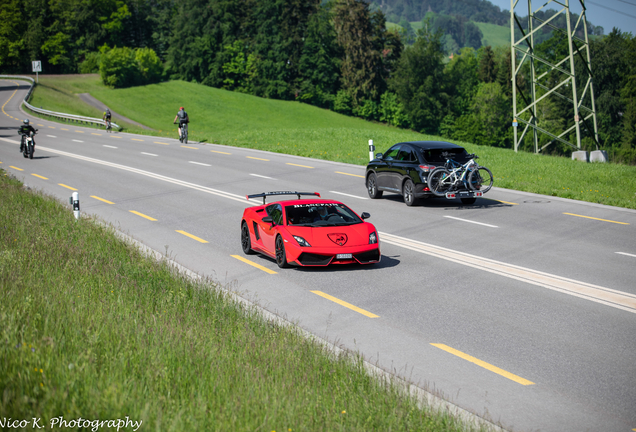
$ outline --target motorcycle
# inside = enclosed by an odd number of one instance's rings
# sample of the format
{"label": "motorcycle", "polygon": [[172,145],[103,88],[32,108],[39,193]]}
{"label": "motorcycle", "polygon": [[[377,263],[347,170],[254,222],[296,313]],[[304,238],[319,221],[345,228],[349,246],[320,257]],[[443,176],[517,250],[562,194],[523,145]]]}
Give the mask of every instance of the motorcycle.
{"label": "motorcycle", "polygon": [[24,159],[25,158],[33,159],[35,143],[34,142],[33,137],[35,134],[35,132],[29,132],[31,133],[22,135],[22,146]]}

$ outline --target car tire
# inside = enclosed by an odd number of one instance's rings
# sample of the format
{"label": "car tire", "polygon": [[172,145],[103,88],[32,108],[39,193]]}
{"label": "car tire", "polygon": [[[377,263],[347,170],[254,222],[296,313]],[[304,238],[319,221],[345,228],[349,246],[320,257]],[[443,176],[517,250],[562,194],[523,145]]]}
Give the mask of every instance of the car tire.
{"label": "car tire", "polygon": [[472,197],[473,198],[461,198],[461,200],[462,204],[467,205],[471,205],[475,203],[476,202],[476,198]]}
{"label": "car tire", "polygon": [[404,183],[402,189],[402,193],[404,201],[407,206],[413,206],[417,204],[417,200],[415,196],[415,187],[413,182],[411,179],[407,179]]}
{"label": "car tire", "polygon": [[377,185],[377,179],[376,174],[372,173],[367,177],[366,185],[369,197],[372,199],[377,199],[382,197],[383,193],[383,191],[379,191]]}
{"label": "car tire", "polygon": [[251,242],[249,230],[247,223],[244,220],[241,227],[241,243],[243,252],[247,255],[251,255],[255,253],[251,248]]}
{"label": "car tire", "polygon": [[284,241],[280,235],[277,236],[275,244],[276,262],[279,268],[288,268],[289,266],[286,258],[286,254],[284,245]]}

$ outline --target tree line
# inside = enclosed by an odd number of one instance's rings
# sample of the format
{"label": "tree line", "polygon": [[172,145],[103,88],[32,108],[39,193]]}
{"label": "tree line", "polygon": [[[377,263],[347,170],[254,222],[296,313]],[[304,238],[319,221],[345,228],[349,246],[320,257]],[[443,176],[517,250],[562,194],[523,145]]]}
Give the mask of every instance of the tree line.
{"label": "tree line", "polygon": [[[385,13],[361,0],[161,0],[0,0],[0,69],[4,72],[28,73],[31,60],[42,60],[45,73],[100,72],[105,84],[116,88],[168,79],[180,79],[259,96],[307,103],[339,112],[451,139],[507,148],[512,148],[511,55],[510,48],[466,47],[450,57],[444,46],[444,30],[428,21],[408,45],[398,33],[387,31]],[[616,160],[636,164],[636,57],[629,54],[636,49],[636,39],[615,29],[608,35],[590,41],[601,146]],[[564,119],[572,118],[572,107],[561,98],[545,98],[537,115],[539,126],[558,133],[565,128]],[[550,59],[568,47],[558,32],[536,46],[537,54]],[[530,83],[523,68],[516,86],[527,95]],[[554,143],[545,152],[568,155],[571,149]],[[589,151],[597,147],[589,133],[582,141]],[[558,82],[558,76],[548,75],[548,79]],[[522,147],[532,148],[528,138]],[[549,138],[540,137],[542,146]]]}

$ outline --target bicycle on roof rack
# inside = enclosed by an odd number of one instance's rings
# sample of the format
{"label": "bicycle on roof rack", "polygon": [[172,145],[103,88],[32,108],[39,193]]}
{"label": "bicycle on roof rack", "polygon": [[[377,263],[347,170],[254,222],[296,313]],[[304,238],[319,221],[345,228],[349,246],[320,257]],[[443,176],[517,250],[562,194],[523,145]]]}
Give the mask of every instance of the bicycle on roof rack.
{"label": "bicycle on roof rack", "polygon": [[448,199],[460,198],[464,204],[471,204],[475,202],[476,198],[481,196],[490,190],[493,184],[494,180],[492,173],[488,168],[481,166],[474,160],[478,158],[473,153],[467,163],[462,164],[451,159],[447,159],[446,163],[442,166],[436,168],[430,172],[427,182],[430,190],[433,194],[439,197],[445,197]]}

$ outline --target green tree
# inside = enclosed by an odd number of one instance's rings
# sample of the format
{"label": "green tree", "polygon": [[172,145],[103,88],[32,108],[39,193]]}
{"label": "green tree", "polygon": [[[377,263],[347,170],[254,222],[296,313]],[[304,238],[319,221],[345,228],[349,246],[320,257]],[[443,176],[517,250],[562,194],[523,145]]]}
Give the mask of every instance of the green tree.
{"label": "green tree", "polygon": [[164,69],[161,61],[155,52],[155,51],[150,48],[139,48],[135,50],[135,59],[138,70],[138,82],[141,84],[145,84],[156,83],[162,80]]}
{"label": "green tree", "polygon": [[256,56],[251,53],[246,53],[244,48],[245,44],[237,40],[234,44],[225,46],[225,51],[229,53],[230,61],[224,63],[222,67],[226,77],[223,81],[223,88],[244,93],[251,93],[253,90],[253,81],[256,74],[257,62]]}
{"label": "green tree", "polygon": [[490,83],[496,81],[497,75],[497,66],[495,60],[495,55],[491,47],[492,46],[487,45],[479,49],[478,53],[479,61],[478,76],[480,81],[486,83]]}
{"label": "green tree", "polygon": [[21,0],[9,0],[2,2],[2,6],[0,9],[0,69],[5,72],[23,72],[22,70],[26,65],[27,60],[21,56],[26,44],[23,38],[24,28],[22,17]]}

